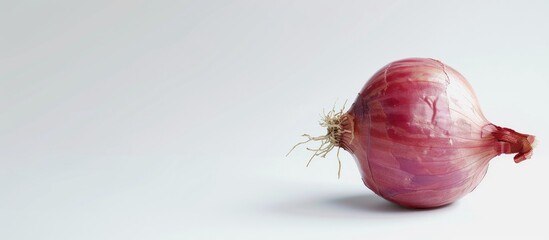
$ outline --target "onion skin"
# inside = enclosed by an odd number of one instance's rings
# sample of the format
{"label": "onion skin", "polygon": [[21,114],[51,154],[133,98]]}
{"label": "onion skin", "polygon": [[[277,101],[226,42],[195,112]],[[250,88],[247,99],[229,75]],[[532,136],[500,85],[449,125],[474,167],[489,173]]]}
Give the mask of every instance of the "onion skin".
{"label": "onion skin", "polygon": [[490,123],[482,114],[476,96],[467,80],[457,71],[437,60],[420,58],[413,58],[396,61],[387,65],[374,74],[359,93],[357,99],[346,113],[340,129],[348,130],[341,133],[336,145],[350,152],[354,157],[360,170],[364,184],[379,196],[403,206],[415,208],[431,208],[446,205],[455,201],[473,190],[481,181],[486,173],[490,160],[503,153],[516,153],[515,162],[519,162],[532,156],[532,144],[535,140],[534,136],[519,133],[507,128],[503,128]]}

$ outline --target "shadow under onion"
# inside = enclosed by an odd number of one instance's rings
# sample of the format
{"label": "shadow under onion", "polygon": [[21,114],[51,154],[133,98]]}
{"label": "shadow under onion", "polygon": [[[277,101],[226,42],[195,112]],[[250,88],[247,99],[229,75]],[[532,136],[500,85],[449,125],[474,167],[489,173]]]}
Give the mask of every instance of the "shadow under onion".
{"label": "shadow under onion", "polygon": [[437,212],[446,209],[452,208],[456,204],[452,204],[436,208],[426,209],[422,209],[406,208],[390,202],[374,194],[363,194],[359,195],[355,195],[339,197],[323,198],[313,198],[282,202],[276,203],[271,210],[281,214],[286,214],[299,216],[312,217],[337,218],[360,218],[367,219],[373,217],[377,219],[386,217],[391,218],[398,216],[415,216],[422,213],[429,212]]}

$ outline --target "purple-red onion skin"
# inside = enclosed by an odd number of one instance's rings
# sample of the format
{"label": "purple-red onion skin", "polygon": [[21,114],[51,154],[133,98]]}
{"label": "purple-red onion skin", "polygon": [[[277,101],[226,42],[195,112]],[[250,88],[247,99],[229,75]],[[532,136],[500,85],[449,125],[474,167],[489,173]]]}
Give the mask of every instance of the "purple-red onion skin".
{"label": "purple-red onion skin", "polygon": [[415,58],[396,61],[382,68],[368,81],[347,113],[349,122],[343,124],[344,128],[353,129],[353,134],[347,133],[342,136],[340,145],[355,157],[365,185],[377,194],[400,205],[417,208],[431,208],[445,205],[453,202],[470,192],[481,182],[487,170],[490,160],[501,153],[520,153],[514,158],[517,162],[530,157],[533,136],[522,134],[491,124],[483,115],[471,86],[460,73],[439,61],[431,59]]}

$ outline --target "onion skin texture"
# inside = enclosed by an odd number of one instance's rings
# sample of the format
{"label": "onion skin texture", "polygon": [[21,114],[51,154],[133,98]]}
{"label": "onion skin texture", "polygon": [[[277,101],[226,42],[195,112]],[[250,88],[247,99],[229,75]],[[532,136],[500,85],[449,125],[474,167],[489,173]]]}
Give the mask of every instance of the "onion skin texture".
{"label": "onion skin texture", "polygon": [[357,162],[364,184],[375,193],[388,200],[403,206],[414,208],[432,208],[450,204],[475,189],[486,174],[490,160],[503,153],[516,153],[514,160],[518,163],[532,156],[532,144],[535,140],[534,136],[518,133],[513,130],[494,125],[483,116],[473,89],[464,77],[455,70],[439,61],[432,59],[412,58],[391,62],[373,75],[360,92],[354,103],[341,119],[341,129],[348,130],[339,134],[340,138],[336,145],[350,152]]}

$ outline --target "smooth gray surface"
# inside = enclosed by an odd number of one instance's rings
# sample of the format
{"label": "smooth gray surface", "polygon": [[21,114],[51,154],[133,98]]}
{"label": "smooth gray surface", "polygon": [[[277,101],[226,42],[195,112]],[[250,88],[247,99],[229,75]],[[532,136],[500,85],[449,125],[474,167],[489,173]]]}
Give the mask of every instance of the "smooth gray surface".
{"label": "smooth gray surface", "polygon": [[[386,239],[543,238],[548,236],[544,220],[549,214],[548,198],[546,192],[548,155],[544,140],[549,139],[549,115],[545,105],[549,101],[547,71],[549,67],[549,5],[546,1],[244,1],[0,1],[0,239]],[[325,131],[317,125],[319,113],[354,97],[369,77],[388,62],[407,57],[433,57],[449,64],[467,77],[477,93],[486,117],[493,123],[536,135],[540,141],[533,158],[518,165],[508,156],[495,157],[485,179],[475,191],[453,205],[429,211],[405,211],[377,197],[363,185],[353,159],[342,151],[343,168],[341,180],[337,180],[337,164],[334,153],[326,159],[318,159],[305,169],[309,153],[301,147],[285,159],[286,153],[302,133],[321,134]]]}

